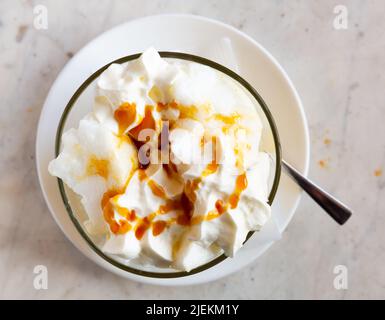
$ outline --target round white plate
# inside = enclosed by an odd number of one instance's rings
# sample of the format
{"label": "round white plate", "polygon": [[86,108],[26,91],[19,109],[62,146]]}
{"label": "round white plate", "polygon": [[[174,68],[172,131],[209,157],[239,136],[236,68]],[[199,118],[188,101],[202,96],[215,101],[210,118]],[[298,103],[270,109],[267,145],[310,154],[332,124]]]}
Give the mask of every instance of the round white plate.
{"label": "round white plate", "polygon": [[[253,261],[273,243],[263,245],[253,244],[253,236],[233,259],[229,259],[203,272],[186,277],[171,279],[159,279],[143,277],[123,271],[111,265],[94,253],[75,228],[66,211],[59,192],[56,178],[50,176],[47,170],[49,161],[54,158],[54,147],[56,131],[61,114],[67,103],[78,87],[96,70],[117,58],[142,51],[151,46],[158,50],[186,52],[211,58],[207,49],[224,37],[230,39],[239,68],[240,74],[256,88],[268,105],[277,123],[282,145],[284,157],[302,172],[307,175],[309,159],[309,141],[307,124],[301,102],[293,85],[284,71],[273,57],[255,41],[235,28],[216,21],[201,17],[188,15],[161,15],[142,18],[118,26],[104,33],[89,43],[72,58],[57,77],[48,95],[41,113],[37,134],[36,149],[36,157],[39,180],[47,204],[58,225],[75,246],[89,258],[103,267],[124,277],[141,282],[163,285],[184,285],[208,282],[230,274],[244,267]],[[292,217],[300,199],[301,191],[283,174],[273,206],[273,213],[281,232],[285,229]]]}

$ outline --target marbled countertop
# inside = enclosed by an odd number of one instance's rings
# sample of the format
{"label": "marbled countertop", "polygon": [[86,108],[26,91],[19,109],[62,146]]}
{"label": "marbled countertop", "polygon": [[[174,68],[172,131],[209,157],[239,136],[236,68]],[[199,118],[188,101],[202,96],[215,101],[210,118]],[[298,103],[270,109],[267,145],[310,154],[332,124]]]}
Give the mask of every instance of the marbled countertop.
{"label": "marbled countertop", "polygon": [[[348,10],[348,29],[336,30],[333,26],[335,1],[236,1],[232,0],[218,1],[197,0],[187,1],[98,1],[96,6],[93,1],[17,1],[5,0],[0,2],[0,173],[0,298],[165,298],[220,298],[385,298],[385,211],[385,103],[384,99],[385,71],[385,6],[383,1],[340,1]],[[166,288],[139,284],[121,278],[102,269],[86,258],[68,241],[55,223],[42,197],[35,168],[35,133],[42,105],[53,81],[70,57],[95,36],[117,24],[146,15],[172,12],[192,13],[217,19],[234,26],[253,37],[274,55],[290,75],[302,98],[309,123],[311,142],[310,177],[350,205],[355,211],[353,218],[343,227],[338,226],[310,199],[304,195],[295,216],[279,242],[243,271],[209,284],[189,287]],[[40,3],[48,8],[48,30],[36,30],[33,25],[33,8]],[[46,265],[49,272],[48,290],[36,290],[33,285],[35,265]],[[333,270],[336,265],[345,265],[348,271],[348,289],[336,290],[333,285],[334,275]]]}

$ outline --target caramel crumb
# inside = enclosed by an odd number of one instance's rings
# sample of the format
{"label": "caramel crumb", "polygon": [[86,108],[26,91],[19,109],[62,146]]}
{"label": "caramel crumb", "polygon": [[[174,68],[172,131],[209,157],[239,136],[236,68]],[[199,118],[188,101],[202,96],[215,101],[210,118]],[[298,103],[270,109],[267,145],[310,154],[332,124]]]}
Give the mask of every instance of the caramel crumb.
{"label": "caramel crumb", "polygon": [[331,139],[327,138],[324,139],[324,144],[326,145],[330,145],[331,143]]}
{"label": "caramel crumb", "polygon": [[17,43],[18,42],[21,42],[23,39],[28,29],[28,26],[26,25],[20,25],[18,28],[17,34],[15,39]]}
{"label": "caramel crumb", "polygon": [[326,168],[327,164],[326,160],[319,160],[318,163],[321,168]]}
{"label": "caramel crumb", "polygon": [[30,113],[31,112],[33,111],[33,107],[30,107],[25,110]]}
{"label": "caramel crumb", "polygon": [[374,172],[374,176],[378,177],[382,176],[382,170],[380,169],[376,169]]}

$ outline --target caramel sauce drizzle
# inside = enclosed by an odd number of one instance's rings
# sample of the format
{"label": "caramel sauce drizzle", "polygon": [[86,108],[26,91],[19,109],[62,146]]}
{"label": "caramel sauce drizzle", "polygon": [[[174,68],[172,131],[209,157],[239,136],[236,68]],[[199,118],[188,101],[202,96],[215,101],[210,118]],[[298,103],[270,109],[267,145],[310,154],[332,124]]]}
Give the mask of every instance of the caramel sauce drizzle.
{"label": "caramel sauce drizzle", "polygon": [[165,204],[160,206],[158,210],[150,214],[143,218],[139,219],[139,220],[135,227],[135,236],[139,241],[143,237],[146,231],[152,227],[154,236],[161,234],[166,227],[174,221],[168,221],[160,220],[153,222],[156,216],[168,213],[172,210],[181,209],[179,201],[175,200],[168,200]]}
{"label": "caramel sauce drizzle", "polygon": [[[101,202],[101,206],[103,210],[103,215],[105,220],[109,225],[111,232],[115,234],[124,234],[131,230],[132,226],[128,221],[122,219],[118,221],[115,220],[115,216],[113,204],[110,200],[114,197],[118,195],[122,194],[122,190],[116,190],[112,189],[105,192],[102,198]],[[129,217],[130,220],[131,215],[135,215],[135,212],[130,212],[127,208],[127,211],[122,212],[124,216]]]}
{"label": "caramel sauce drizzle", "polygon": [[154,222],[152,226],[152,234],[155,236],[160,235],[165,229],[167,225],[167,222],[162,220],[161,220]]}
{"label": "caramel sauce drizzle", "polygon": [[154,195],[163,199],[166,199],[167,197],[166,193],[164,190],[164,188],[155,181],[153,179],[149,179],[147,175],[146,174],[145,170],[141,169],[139,169],[138,172],[138,176],[139,180],[143,182],[147,180],[148,180],[147,183],[151,190]]}
{"label": "caramel sauce drizzle", "polygon": [[240,198],[241,193],[247,188],[247,181],[246,172],[237,177],[235,187],[233,193],[230,195],[227,203],[220,199],[215,202],[215,209],[208,212],[207,215],[203,215],[192,218],[191,223],[193,225],[198,224],[204,221],[209,221],[215,219],[219,217],[229,209],[229,207],[234,210],[237,206]]}
{"label": "caramel sauce drizzle", "polygon": [[138,141],[139,135],[142,130],[146,129],[150,129],[155,130],[156,126],[156,124],[155,120],[152,115],[153,107],[148,105],[145,108],[145,114],[143,119],[140,123],[140,124],[133,128],[128,131],[130,132],[128,132],[131,137],[137,141]]}
{"label": "caramel sauce drizzle", "polygon": [[[132,175],[131,174],[123,188],[107,190],[103,195],[101,201],[101,205],[103,212],[104,219],[108,224],[112,233],[117,234],[124,234],[131,230],[132,226],[128,221],[133,222],[137,220],[136,213],[134,210],[130,210],[113,204],[113,198],[124,193],[124,191],[130,180]],[[125,133],[127,129],[136,119],[136,105],[130,103],[124,102],[114,111],[114,117],[118,124],[119,128],[119,136],[124,139],[130,139]],[[155,121],[152,115],[152,106],[145,106],[145,115],[140,124],[132,129],[128,133],[132,139],[138,140],[139,133],[146,128],[155,129]],[[104,160],[97,160],[91,159],[88,170],[102,176],[108,176],[108,163],[105,163]],[[156,185],[155,183],[151,183],[151,189],[158,194],[162,194],[161,187]],[[139,170],[139,179],[146,179],[144,170]],[[116,210],[118,214],[127,220],[120,219],[118,222],[115,218],[115,210]],[[143,227],[136,227],[136,232],[139,236]],[[146,221],[144,218],[140,225],[146,225]]]}
{"label": "caramel sauce drizzle", "polygon": [[239,175],[236,180],[236,184],[234,192],[230,195],[229,200],[230,207],[231,209],[235,209],[237,206],[240,198],[241,192],[247,188],[247,180],[246,173],[242,173],[244,174]]}
{"label": "caramel sauce drizzle", "polygon": [[[181,209],[181,205],[179,201],[168,200],[165,204],[160,206],[158,210],[143,218],[137,217],[135,210],[130,210],[126,208],[118,206],[114,198],[124,193],[125,188],[117,190],[113,189],[105,192],[101,201],[101,206],[103,209],[104,220],[109,224],[111,232],[115,234],[123,234],[131,230],[132,226],[129,222],[137,222],[134,228],[136,237],[139,241],[151,226],[156,229],[152,233],[156,236],[163,232],[163,231],[167,225],[167,222],[163,227],[163,223],[156,221],[153,223],[154,218],[159,215],[167,213],[172,210]],[[163,188],[153,180],[149,179],[148,184],[154,194],[164,199],[168,198]],[[138,172],[138,177],[140,181],[144,181],[148,179],[145,170],[139,169]],[[125,218],[127,220],[122,220],[116,221],[114,209],[116,210],[118,214]]]}
{"label": "caramel sauce drizzle", "polygon": [[136,105],[133,103],[124,102],[116,109],[114,113],[114,117],[118,124],[119,128],[119,133],[120,135],[124,134],[128,127],[135,121],[136,117]]}
{"label": "caramel sauce drizzle", "polygon": [[225,125],[222,127],[222,131],[227,134],[230,129],[232,127],[237,123],[240,118],[240,115],[237,113],[233,113],[235,114],[227,115],[220,114],[216,114],[212,117],[216,120],[220,121]]}
{"label": "caramel sauce drizzle", "polygon": [[108,160],[104,159],[99,159],[94,156],[93,156],[88,160],[87,169],[86,167],[86,172],[87,176],[98,175],[102,177],[107,180],[109,175],[109,167],[110,165]]}
{"label": "caramel sauce drizzle", "polygon": [[165,197],[166,199],[166,194],[163,188],[163,187],[158,184],[153,180],[149,180],[148,183],[148,185],[152,191],[152,193],[156,196],[164,199]]}
{"label": "caramel sauce drizzle", "polygon": [[228,204],[224,203],[223,200],[219,199],[218,199],[215,204],[215,211],[210,211],[206,217],[205,216],[205,220],[209,221],[214,219],[220,216],[227,211],[228,207]]}
{"label": "caramel sauce drizzle", "polygon": [[160,112],[168,109],[169,108],[175,109],[179,111],[179,118],[182,119],[188,118],[193,119],[197,119],[198,109],[196,106],[192,105],[188,106],[182,105],[174,101],[172,101],[172,102],[164,104],[162,103],[158,103],[156,108],[158,112]]}
{"label": "caramel sauce drizzle", "polygon": [[151,227],[152,220],[151,215],[145,217],[138,223],[137,224],[135,228],[135,236],[138,240],[142,239],[142,238],[147,230]]}
{"label": "caramel sauce drizzle", "polygon": [[[234,209],[238,204],[242,191],[247,188],[247,180],[245,172],[237,177],[234,191],[229,197],[228,202],[218,199],[215,204],[215,209],[210,211],[205,215],[195,217],[191,217],[196,199],[196,193],[202,180],[206,177],[216,172],[219,166],[216,158],[216,148],[217,138],[213,136],[213,160],[206,167],[203,171],[200,177],[186,182],[185,189],[180,198],[176,200],[167,200],[165,204],[160,206],[157,211],[151,213],[143,218],[137,217],[135,210],[131,210],[118,206],[114,198],[124,193],[124,191],[132,175],[128,179],[125,186],[121,189],[115,189],[107,190],[102,197],[101,204],[105,221],[109,224],[111,232],[117,235],[125,234],[133,229],[138,240],[142,239],[145,233],[151,228],[153,236],[158,236],[170,225],[174,223],[185,226],[197,224],[203,221],[209,221],[219,217],[228,210],[228,208]],[[125,138],[131,138],[139,150],[140,144],[138,140],[139,134],[143,129],[156,129],[156,123],[152,114],[153,106],[146,106],[145,110],[145,114],[140,124],[128,131],[128,137],[125,133],[127,129],[136,119],[136,108],[135,104],[123,103],[114,111],[114,117],[119,126],[119,135]],[[157,103],[157,111],[162,111],[168,108],[178,109],[180,113],[179,118],[196,118],[198,110],[195,106],[185,106],[179,105],[175,101],[167,104]],[[109,170],[109,164],[107,160],[91,159],[88,168],[89,172],[99,175],[107,179]],[[154,195],[163,199],[167,199],[167,196],[163,188],[153,180],[148,178],[144,169],[138,169],[138,177],[140,181],[148,180],[148,185]],[[239,115],[226,116],[218,114],[214,118],[223,122],[226,128],[233,125],[238,121]],[[168,213],[173,210],[177,210],[178,214],[176,219],[162,220],[153,221],[156,216]],[[178,171],[172,162],[165,168],[168,175]],[[127,220],[119,219],[115,220],[115,211]],[[135,223],[134,228],[132,223]]]}
{"label": "caramel sauce drizzle", "polygon": [[230,115],[216,114],[214,115],[214,119],[217,120],[222,121],[224,124],[229,125],[234,125],[240,119],[240,115],[237,113],[235,113]]}
{"label": "caramel sauce drizzle", "polygon": [[196,197],[195,193],[199,187],[199,185],[205,177],[215,173],[217,170],[219,166],[217,162],[217,153],[216,155],[217,149],[216,147],[217,143],[217,137],[213,136],[212,139],[213,143],[212,148],[212,152],[213,158],[211,162],[212,163],[207,164],[206,168],[203,171],[200,177],[196,178],[192,180],[187,180],[185,188],[185,192],[190,201],[194,203],[196,201]]}

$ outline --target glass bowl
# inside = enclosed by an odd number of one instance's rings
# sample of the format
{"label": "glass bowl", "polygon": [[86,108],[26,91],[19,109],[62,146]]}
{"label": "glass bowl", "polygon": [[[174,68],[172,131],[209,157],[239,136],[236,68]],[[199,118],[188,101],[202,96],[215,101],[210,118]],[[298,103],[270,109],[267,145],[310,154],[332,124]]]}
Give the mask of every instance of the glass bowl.
{"label": "glass bowl", "polygon": [[[271,113],[263,99],[259,94],[249,83],[236,73],[225,67],[215,62],[199,56],[178,52],[159,52],[161,57],[169,59],[179,59],[202,64],[215,69],[231,78],[243,87],[244,90],[255,102],[256,109],[263,123],[263,129],[261,143],[261,150],[269,153],[274,160],[269,180],[269,185],[270,191],[268,199],[269,204],[272,204],[279,185],[281,170],[281,149],[279,137],[276,125]],[[174,278],[188,276],[208,269],[229,258],[223,254],[218,256],[209,262],[202,265],[190,271],[180,271],[170,268],[160,268],[149,266],[140,266],[126,261],[119,257],[110,255],[101,251],[97,244],[100,239],[91,238],[85,228],[83,223],[86,218],[86,214],[78,196],[73,191],[68,188],[62,180],[58,177],[58,183],[62,199],[69,216],[78,231],[94,252],[109,263],[118,268],[131,273],[147,277],[160,278]],[[62,133],[71,128],[77,128],[80,120],[90,111],[93,104],[96,82],[97,78],[113,63],[122,64],[139,58],[142,53],[138,53],[120,58],[104,66],[92,74],[78,89],[71,98],[65,108],[60,120],[57,130],[55,146],[56,157],[59,154],[62,146]],[[248,234],[245,242],[251,237],[254,232],[253,231]]]}

